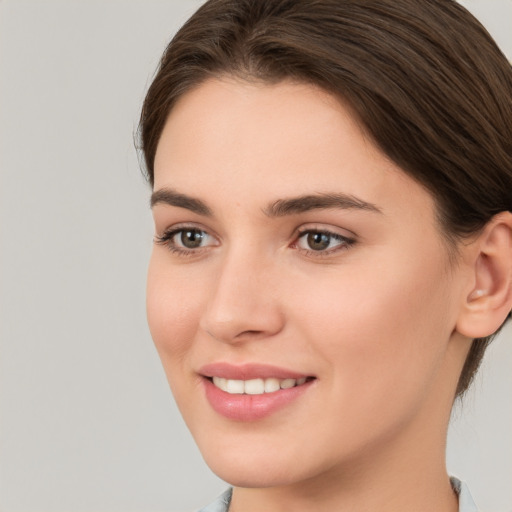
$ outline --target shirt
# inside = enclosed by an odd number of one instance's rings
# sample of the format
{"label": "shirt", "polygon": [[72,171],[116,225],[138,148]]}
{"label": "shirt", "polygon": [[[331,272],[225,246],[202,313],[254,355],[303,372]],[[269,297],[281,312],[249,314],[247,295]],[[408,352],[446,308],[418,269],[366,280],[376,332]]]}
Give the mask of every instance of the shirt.
{"label": "shirt", "polygon": [[[452,476],[451,478],[451,483],[454,490],[457,494],[459,499],[459,512],[479,512],[465,483]],[[232,489],[230,488],[209,505],[201,509],[199,512],[228,512],[230,501],[231,501]]]}

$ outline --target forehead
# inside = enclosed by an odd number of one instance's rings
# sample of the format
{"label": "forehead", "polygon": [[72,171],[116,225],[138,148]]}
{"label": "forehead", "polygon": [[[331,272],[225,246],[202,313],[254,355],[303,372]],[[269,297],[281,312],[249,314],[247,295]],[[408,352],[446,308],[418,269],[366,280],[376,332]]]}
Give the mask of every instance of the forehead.
{"label": "forehead", "polygon": [[155,189],[169,187],[215,200],[215,190],[228,191],[227,197],[249,204],[259,199],[275,199],[314,192],[341,192],[358,196],[369,202],[382,205],[384,210],[390,206],[406,215],[421,210],[423,215],[433,213],[433,202],[430,194],[386,157],[365,135],[355,116],[342,101],[320,88],[308,84],[287,82],[270,85],[226,78],[207,81],[180,98],[168,118],[159,143],[155,159]]}
{"label": "forehead", "polygon": [[[279,149],[304,149],[303,153],[316,147],[320,149],[334,139],[343,140],[348,144],[357,142],[360,150],[374,151],[372,144],[367,144],[357,123],[347,107],[339,99],[319,88],[311,85],[286,81],[271,85],[259,82],[247,82],[228,77],[221,79],[210,79],[181,97],[172,110],[165,125],[155,157],[155,168],[172,153],[176,157],[192,149],[203,151],[226,150],[225,158],[238,158],[244,149],[253,157],[263,157],[262,153],[254,150],[264,149],[263,153],[273,157],[277,156]],[[302,145],[306,139],[308,143],[307,148]],[[288,159],[294,157],[289,153]]]}

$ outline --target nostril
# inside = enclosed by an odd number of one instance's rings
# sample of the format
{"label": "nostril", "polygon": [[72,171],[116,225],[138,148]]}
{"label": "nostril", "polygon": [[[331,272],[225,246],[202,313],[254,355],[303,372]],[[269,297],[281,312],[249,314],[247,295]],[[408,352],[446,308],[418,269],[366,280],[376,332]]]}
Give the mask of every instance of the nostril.
{"label": "nostril", "polygon": [[245,336],[252,336],[256,335],[261,334],[262,331],[254,330],[247,330],[237,335],[240,337]]}
{"label": "nostril", "polygon": [[233,341],[238,342],[248,341],[253,340],[259,340],[257,339],[268,337],[270,334],[262,330],[246,330],[239,333],[233,337]]}

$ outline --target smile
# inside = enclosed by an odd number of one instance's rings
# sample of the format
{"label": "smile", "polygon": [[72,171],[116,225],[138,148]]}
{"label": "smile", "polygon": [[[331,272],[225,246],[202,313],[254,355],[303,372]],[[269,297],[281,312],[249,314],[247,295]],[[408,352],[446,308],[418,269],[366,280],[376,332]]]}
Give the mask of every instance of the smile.
{"label": "smile", "polygon": [[233,394],[262,395],[268,393],[274,393],[280,390],[288,389],[305,384],[309,378],[303,377],[296,379],[291,378],[279,379],[274,377],[268,378],[258,378],[247,380],[237,380],[215,376],[211,379],[215,386],[226,393]]}
{"label": "smile", "polygon": [[245,422],[257,421],[273,415],[286,408],[292,407],[294,403],[300,403],[302,396],[309,394],[308,390],[316,383],[317,377],[287,369],[265,364],[252,364],[234,365],[222,362],[205,365],[198,372],[202,378],[204,393],[208,403],[216,413],[230,420]]}

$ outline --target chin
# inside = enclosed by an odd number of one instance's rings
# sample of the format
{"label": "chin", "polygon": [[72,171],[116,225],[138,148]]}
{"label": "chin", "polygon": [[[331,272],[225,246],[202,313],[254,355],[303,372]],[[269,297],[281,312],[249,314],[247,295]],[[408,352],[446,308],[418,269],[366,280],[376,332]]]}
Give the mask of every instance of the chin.
{"label": "chin", "polygon": [[[289,467],[283,467],[274,460],[270,460],[262,464],[261,461],[247,460],[233,462],[228,456],[224,458],[217,457],[212,463],[205,459],[211,470],[220,478],[231,485],[236,487],[249,488],[262,488],[287,486],[303,480],[307,479],[307,475],[299,474],[295,472],[290,472]],[[298,467],[299,461],[297,457],[292,466]]]}
{"label": "chin", "polygon": [[309,446],[304,446],[304,439],[300,443],[294,442],[287,443],[281,438],[275,440],[267,433],[265,437],[267,441],[258,436],[243,436],[239,438],[235,435],[224,438],[216,438],[216,443],[210,439],[197,439],[199,448],[207,465],[220,478],[235,487],[252,488],[284,487],[313,479],[317,476],[324,473],[334,462],[329,455],[321,457],[323,447],[315,447],[312,442]]}

